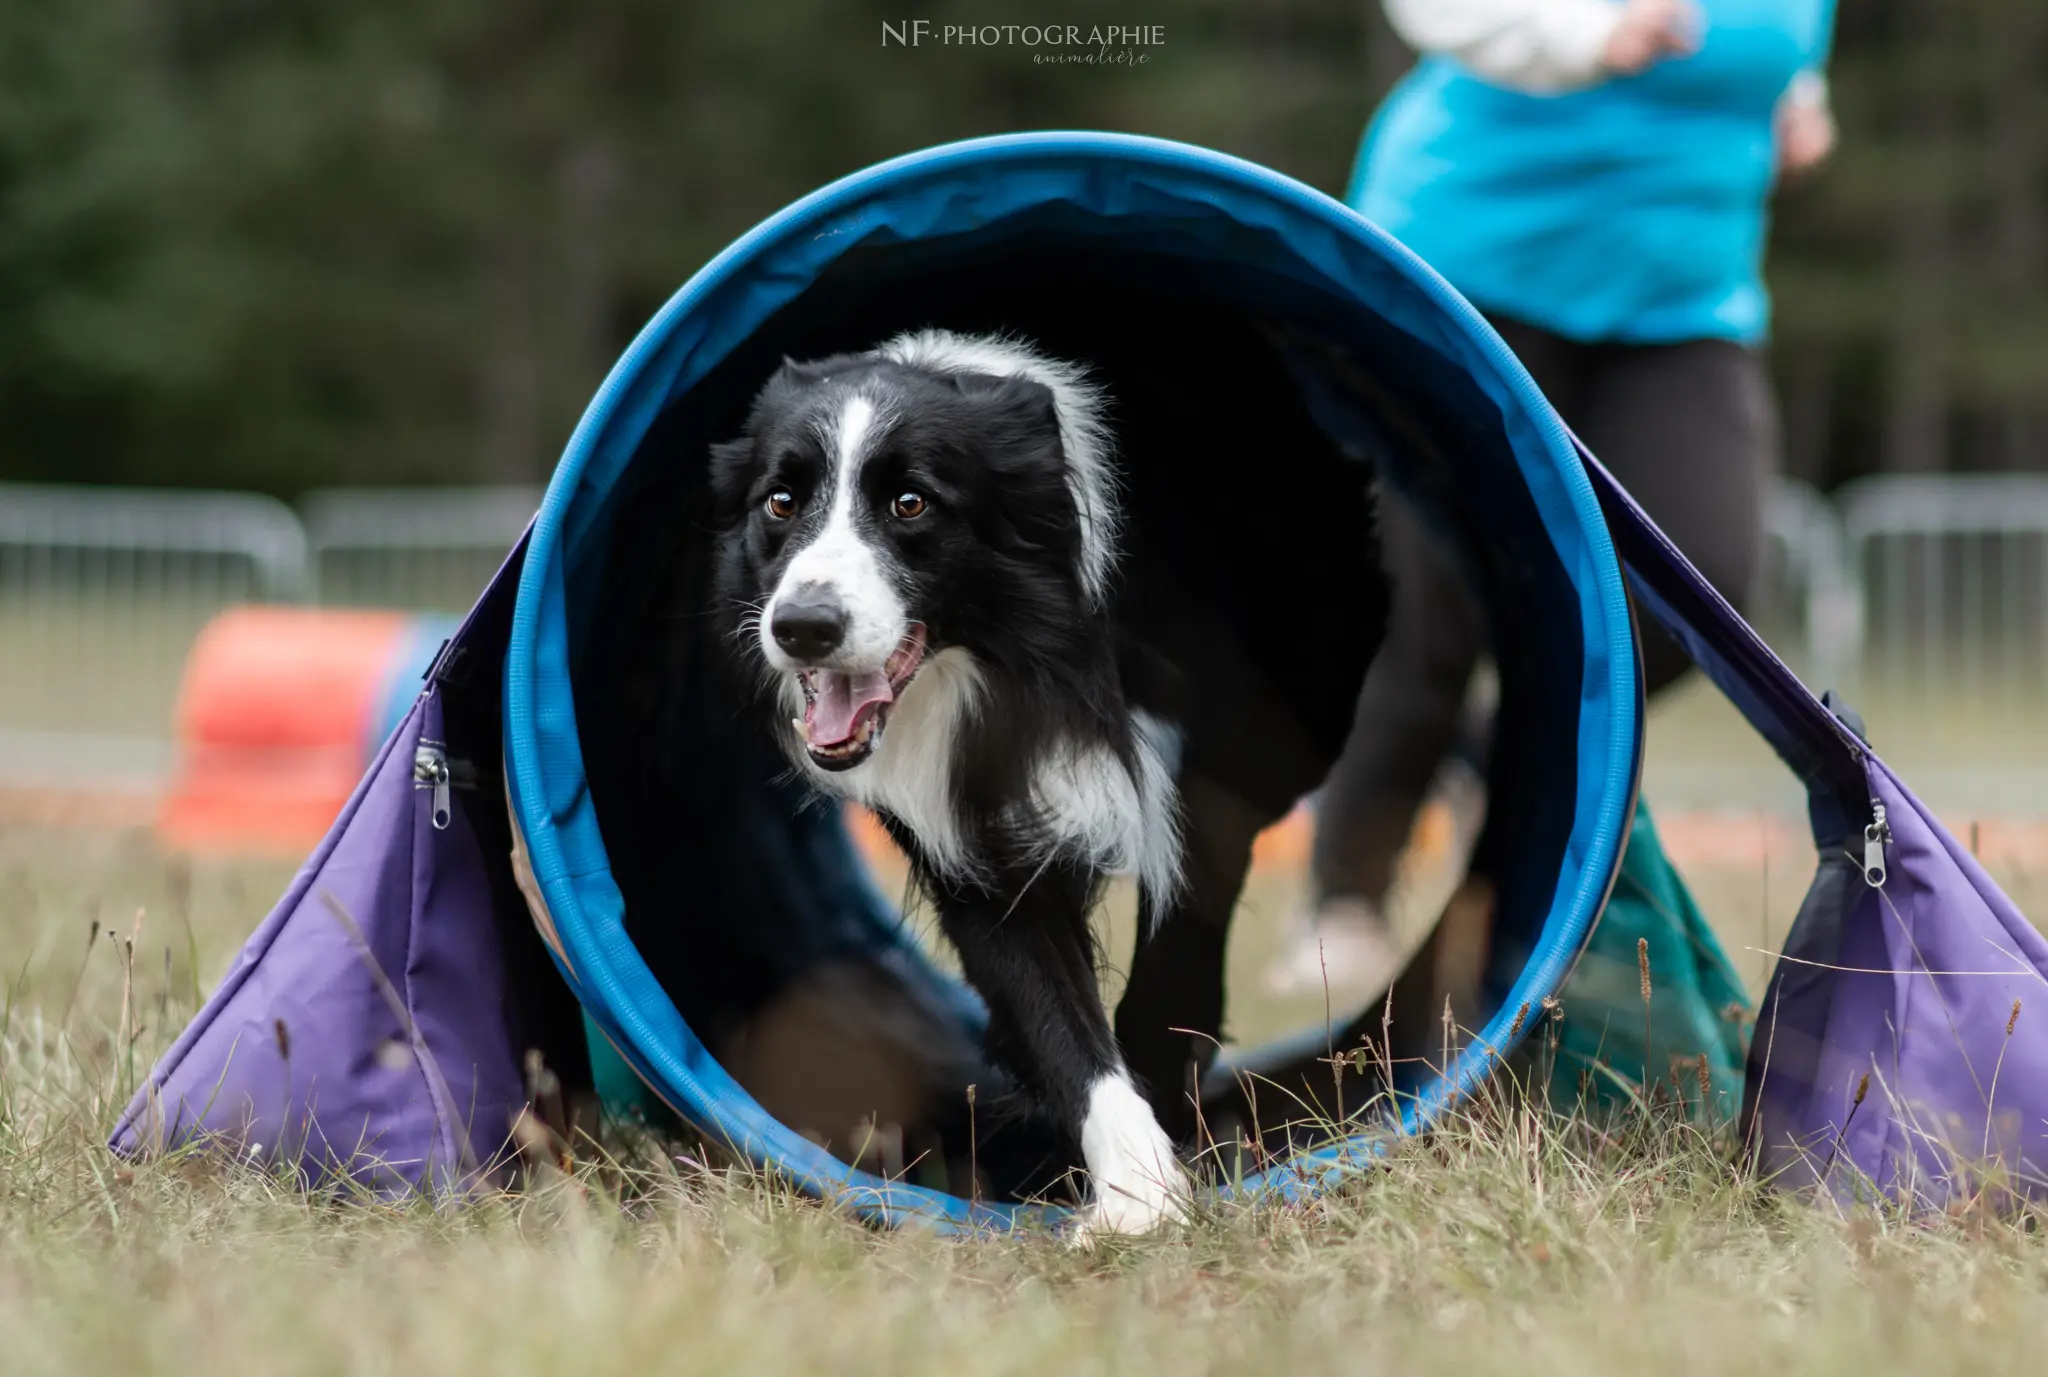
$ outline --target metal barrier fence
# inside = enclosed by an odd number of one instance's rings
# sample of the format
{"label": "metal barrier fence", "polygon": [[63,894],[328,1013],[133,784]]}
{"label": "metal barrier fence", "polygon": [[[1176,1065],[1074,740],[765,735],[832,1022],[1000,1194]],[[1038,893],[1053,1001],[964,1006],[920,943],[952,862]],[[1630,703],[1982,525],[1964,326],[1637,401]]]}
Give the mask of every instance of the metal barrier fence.
{"label": "metal barrier fence", "polygon": [[1864,671],[1905,692],[1928,695],[2038,699],[2048,672],[2048,475],[1890,475],[1847,483],[1837,496],[1844,536],[1843,565],[1860,598]]}
{"label": "metal barrier fence", "polygon": [[179,672],[194,635],[222,607],[246,601],[300,599],[308,593],[306,540],[299,520],[282,502],[247,494],[9,486],[0,489],[0,777],[49,779],[146,777],[161,772]]}
{"label": "metal barrier fence", "polygon": [[2048,680],[2048,474],[1940,475],[1882,475],[1843,485],[1829,504],[1833,519],[1807,503],[1804,518],[1783,495],[1774,504],[1773,525],[1796,561],[1805,612],[1802,635],[1790,641],[1794,659],[1815,687],[1839,687],[1862,714],[1873,743],[1887,760],[1909,774],[1923,798],[1962,814],[2039,816],[2048,805],[2048,721],[2042,688]]}
{"label": "metal barrier fence", "polygon": [[1836,507],[1814,487],[1799,480],[1779,479],[1765,503],[1763,557],[1758,586],[1753,594],[1750,619],[1782,655],[1823,684],[1840,683],[1854,660],[1862,637],[1861,605],[1845,560],[1845,537]]}
{"label": "metal barrier fence", "polygon": [[[309,494],[296,509],[254,495],[0,485],[0,783],[27,777],[152,777],[167,765],[173,706],[183,660],[195,634],[220,609],[241,601],[294,601],[460,611],[479,593],[540,502],[540,488],[329,490]],[[1758,628],[1819,687],[1842,687],[1886,717],[1893,741],[1903,728],[1995,735],[2016,711],[2030,716],[2048,672],[2048,476],[1929,475],[1876,477],[1847,485],[1832,501],[1801,483],[1779,483],[1767,504],[1764,572],[1754,607]]]}
{"label": "metal barrier fence", "polygon": [[0,484],[0,784],[61,786],[81,780],[148,784],[169,766],[175,699],[186,654],[205,622],[228,606],[252,602],[313,602],[461,611],[474,600],[520,534],[540,501],[540,488],[333,491],[310,494],[298,511],[271,498],[248,494]]}
{"label": "metal barrier fence", "polygon": [[331,489],[309,493],[300,503],[310,555],[313,588],[320,603],[463,612],[480,594],[539,506],[544,490],[536,486],[399,490]]}

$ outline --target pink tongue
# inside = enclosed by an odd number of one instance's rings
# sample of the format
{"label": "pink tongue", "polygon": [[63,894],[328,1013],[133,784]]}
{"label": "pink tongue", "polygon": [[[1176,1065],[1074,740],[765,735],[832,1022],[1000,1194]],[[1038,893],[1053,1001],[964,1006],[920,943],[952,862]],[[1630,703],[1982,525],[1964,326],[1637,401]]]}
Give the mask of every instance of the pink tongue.
{"label": "pink tongue", "polygon": [[814,698],[807,717],[810,744],[817,747],[833,747],[847,742],[855,733],[866,707],[893,702],[893,692],[887,673],[878,671],[857,676],[826,670],[817,672]]}

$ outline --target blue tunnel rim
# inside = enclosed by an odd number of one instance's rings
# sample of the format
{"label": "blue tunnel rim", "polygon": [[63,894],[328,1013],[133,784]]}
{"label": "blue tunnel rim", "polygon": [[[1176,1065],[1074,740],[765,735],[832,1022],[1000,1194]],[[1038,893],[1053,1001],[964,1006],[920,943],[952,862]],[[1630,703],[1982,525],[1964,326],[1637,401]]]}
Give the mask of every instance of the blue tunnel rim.
{"label": "blue tunnel rim", "polygon": [[[590,472],[623,413],[630,389],[659,365],[661,351],[715,292],[861,202],[886,204],[948,174],[1033,160],[1088,169],[1120,166],[1200,184],[1207,195],[1297,222],[1302,232],[1335,230],[1405,277],[1444,328],[1491,371],[1474,377],[1502,408],[1513,453],[1553,542],[1579,595],[1585,651],[1578,721],[1579,787],[1572,832],[1537,946],[1502,1003],[1445,1075],[1426,1086],[1404,1110],[1402,1131],[1417,1132],[1473,1089],[1516,1042],[1515,1011],[1559,990],[1607,898],[1633,813],[1640,762],[1640,714],[1633,635],[1620,567],[1596,498],[1565,428],[1507,346],[1469,303],[1415,255],[1341,202],[1271,169],[1208,149],[1142,136],[1079,130],[992,136],[928,148],[847,175],[761,222],[705,265],[658,311],[616,363],[573,432],[531,529],[505,661],[505,754],[510,805],[553,929],[556,960],[585,1009],[636,1072],[673,1108],[775,1176],[883,1223],[1000,1229],[1048,1212],[1033,1206],[979,1203],[851,1168],[773,1118],[711,1059],[625,935],[622,922],[587,911],[578,881],[611,882],[576,744],[564,606],[565,552],[577,506],[603,494],[609,480]],[[1368,1136],[1297,1155],[1244,1180],[1238,1190],[1291,1197],[1313,1189],[1325,1173],[1379,1152],[1383,1137]],[[1387,313],[1352,284],[1325,274],[1366,309]]]}

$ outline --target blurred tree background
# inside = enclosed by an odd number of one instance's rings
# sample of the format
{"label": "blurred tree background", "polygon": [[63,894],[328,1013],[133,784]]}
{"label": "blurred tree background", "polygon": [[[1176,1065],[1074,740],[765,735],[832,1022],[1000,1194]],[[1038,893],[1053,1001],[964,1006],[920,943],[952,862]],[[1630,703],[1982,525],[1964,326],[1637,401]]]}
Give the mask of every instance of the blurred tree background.
{"label": "blurred tree background", "polygon": [[[6,0],[0,22],[0,477],[249,486],[290,494],[319,483],[540,479],[611,360],[662,299],[731,238],[798,195],[874,160],[954,137],[1034,127],[1097,127],[1166,135],[1236,152],[1338,192],[1369,110],[1409,60],[1367,0],[1154,0],[1115,21],[1164,25],[1167,42],[1144,68],[1036,67],[1017,50],[882,47],[882,21],[1105,23],[1078,0],[889,3],[801,0],[715,5],[664,0]],[[2048,444],[2048,185],[2048,9],[2037,0],[1847,0],[1839,24],[1834,81],[1844,143],[1833,165],[1782,197],[1772,278],[1781,300],[1775,356],[1786,402],[1790,469],[1828,484],[1875,468],[2030,467]]]}

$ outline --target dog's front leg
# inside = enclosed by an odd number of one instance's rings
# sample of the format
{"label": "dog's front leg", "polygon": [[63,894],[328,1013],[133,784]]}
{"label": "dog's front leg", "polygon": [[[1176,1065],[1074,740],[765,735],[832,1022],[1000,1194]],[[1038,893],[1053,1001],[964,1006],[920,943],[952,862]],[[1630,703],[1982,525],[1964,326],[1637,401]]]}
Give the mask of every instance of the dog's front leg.
{"label": "dog's front leg", "polygon": [[1171,1143],[1124,1065],[1099,994],[1089,913],[1103,880],[1089,867],[1055,862],[1012,869],[991,887],[933,885],[940,924],[959,953],[966,976],[990,1008],[989,1055],[1008,1067],[1078,1141],[1091,1179],[1091,1199],[1082,1221],[1082,1236],[1143,1233],[1178,1215],[1187,1189]]}

